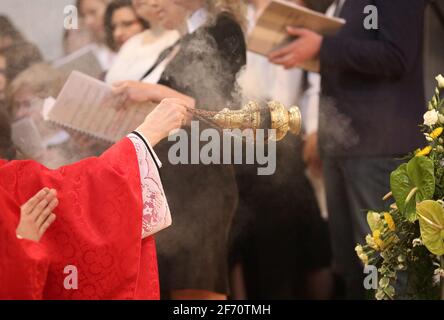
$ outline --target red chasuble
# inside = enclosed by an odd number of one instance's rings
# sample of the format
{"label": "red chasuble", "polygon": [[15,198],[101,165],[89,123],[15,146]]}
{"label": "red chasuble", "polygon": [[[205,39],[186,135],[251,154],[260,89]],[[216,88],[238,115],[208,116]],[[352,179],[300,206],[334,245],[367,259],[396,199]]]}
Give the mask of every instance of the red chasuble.
{"label": "red chasuble", "polygon": [[[33,161],[0,162],[0,299],[159,299],[159,288],[156,251],[153,237],[142,239],[142,213],[143,207],[140,175],[137,157],[133,143],[127,137],[98,158],[92,158],[52,171]],[[59,205],[54,212],[57,217],[55,221],[46,232],[39,243],[17,239],[15,231],[19,221],[20,207],[43,187],[54,188],[58,193]],[[72,289],[72,270],[75,266],[78,279],[78,289]]]}

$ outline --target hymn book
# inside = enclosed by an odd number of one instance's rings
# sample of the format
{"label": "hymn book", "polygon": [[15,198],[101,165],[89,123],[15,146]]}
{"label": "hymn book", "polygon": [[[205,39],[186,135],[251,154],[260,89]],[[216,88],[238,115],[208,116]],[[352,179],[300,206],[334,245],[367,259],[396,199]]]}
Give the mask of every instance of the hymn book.
{"label": "hymn book", "polygon": [[[284,46],[294,40],[287,32],[286,28],[289,26],[305,28],[316,32],[322,35],[334,35],[342,28],[345,23],[344,19],[334,17],[330,17],[296,4],[287,1],[277,0],[273,0],[265,9],[259,18],[248,40],[248,49],[251,51],[261,55],[267,56],[273,51]],[[313,60],[306,63],[300,67],[308,71],[319,72],[319,61]]]}
{"label": "hymn book", "polygon": [[144,120],[147,115],[151,112],[155,105],[150,103],[133,105],[129,107],[122,108],[122,99],[113,95],[111,86],[101,81],[76,71],[73,71],[64,85],[59,95],[47,112],[46,119],[55,124],[109,143],[115,143],[137,128]]}
{"label": "hymn book", "polygon": [[72,71],[78,71],[85,74],[95,78],[100,78],[104,72],[94,52],[95,45],[89,45],[72,53],[53,62],[52,66],[58,70],[64,75],[68,77]]}

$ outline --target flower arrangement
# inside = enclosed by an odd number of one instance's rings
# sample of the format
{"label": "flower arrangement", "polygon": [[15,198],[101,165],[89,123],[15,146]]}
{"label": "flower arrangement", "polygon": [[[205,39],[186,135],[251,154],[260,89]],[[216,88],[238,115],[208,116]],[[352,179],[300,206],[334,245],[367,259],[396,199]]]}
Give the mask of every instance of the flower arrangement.
{"label": "flower arrangement", "polygon": [[384,200],[395,199],[386,212],[369,211],[367,215],[367,220],[372,234],[367,235],[365,244],[358,244],[355,249],[358,256],[365,265],[375,265],[378,269],[378,282],[374,297],[379,300],[398,298],[401,294],[395,289],[401,274],[405,275],[407,282],[402,294],[402,298],[419,299],[440,299],[440,279],[444,279],[444,133],[444,99],[440,99],[444,86],[444,77],[440,74],[436,79],[438,83],[433,97],[428,106],[428,110],[424,115],[424,122],[421,129],[427,141],[427,145],[422,149],[417,150],[408,156],[408,162],[401,164],[396,170],[391,173],[390,180],[391,192],[385,195]]}

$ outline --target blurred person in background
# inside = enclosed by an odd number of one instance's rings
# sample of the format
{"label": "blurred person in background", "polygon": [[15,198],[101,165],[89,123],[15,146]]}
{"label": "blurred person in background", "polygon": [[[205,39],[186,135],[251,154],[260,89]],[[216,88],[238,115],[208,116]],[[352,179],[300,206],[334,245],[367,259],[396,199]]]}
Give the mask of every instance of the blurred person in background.
{"label": "blurred person in background", "polygon": [[113,0],[108,6],[105,13],[105,22],[106,40],[108,47],[114,51],[118,52],[124,43],[132,37],[149,28],[149,24],[145,21],[137,16],[132,4],[131,0]]}
{"label": "blurred person in background", "polygon": [[62,46],[63,44],[63,52],[65,56],[69,55],[87,46],[93,42],[92,37],[90,33],[83,25],[83,19],[79,19],[79,29],[65,29],[63,35]]}
{"label": "blurred person in background", "polygon": [[[337,35],[323,36],[307,29],[288,26],[288,33],[296,39],[288,45],[270,54],[270,60],[288,69],[297,67],[303,62],[319,58],[321,67],[322,85],[319,125],[319,145],[326,185],[330,232],[332,240],[334,269],[345,282],[345,298],[360,299],[365,297],[363,267],[354,250],[356,243],[365,243],[365,236],[370,232],[366,219],[367,209],[372,208],[383,211],[388,205],[381,199],[390,189],[390,173],[400,165],[399,159],[416,148],[424,142],[424,137],[417,131],[417,125],[421,122],[424,111],[423,61],[422,57],[423,39],[424,1],[387,0],[337,0],[328,11],[348,21]],[[378,19],[366,19],[365,8],[372,5],[377,7]]]}
{"label": "blurred person in background", "polygon": [[[171,208],[175,213],[175,224],[158,237],[159,269],[163,293],[163,297],[175,299],[204,299],[225,300],[228,294],[228,236],[236,206],[238,196],[233,166],[216,164],[204,165],[171,164],[168,158],[168,152],[174,143],[165,141],[156,146],[156,151],[164,164],[163,173],[164,186]],[[245,23],[244,4],[239,1],[194,0],[190,1],[168,0],[152,0],[148,3],[156,10],[163,27],[174,28],[183,35],[179,42],[162,52],[154,65],[144,76],[144,82],[126,81],[115,85],[116,93],[125,94],[132,102],[157,101],[166,97],[186,97],[202,109],[218,111],[231,104],[240,105],[235,84],[237,75],[246,62],[246,46],[242,27]],[[187,16],[183,24],[173,18],[176,12],[185,12]],[[205,123],[199,122],[200,129],[208,128]],[[181,189],[181,184],[188,186]]]}
{"label": "blurred person in background", "polygon": [[8,17],[3,15],[0,15],[0,50],[13,46],[19,43],[26,42],[25,39],[18,29],[17,29]]}
{"label": "blurred person in background", "polygon": [[0,50],[0,56],[3,56],[5,58],[6,68],[5,72],[6,74],[6,78],[8,83],[12,82],[17,75],[28,68],[37,63],[43,62],[43,58],[38,48],[30,43],[23,42],[7,48]]}
{"label": "blurred person in background", "polygon": [[[302,158],[303,140],[299,137],[288,135],[276,145],[276,172],[270,176],[256,176],[256,166],[236,166],[238,185],[240,192],[239,207],[235,217],[232,233],[231,261],[233,288],[232,299],[327,299],[331,297],[332,289],[332,279],[330,271],[331,253],[327,224],[321,217],[315,194],[305,173],[306,168]],[[317,130],[317,112],[319,96],[319,84],[309,82],[304,71],[300,69],[286,70],[269,62],[267,58],[252,52],[248,52],[246,68],[238,80],[242,88],[245,101],[254,100],[265,103],[272,100],[282,102],[287,108],[296,105],[300,106],[302,114],[304,135],[310,135]],[[248,2],[248,33],[252,32],[258,19],[271,0],[252,0]],[[242,281],[246,285],[242,289]],[[306,5],[299,0],[300,5]]]}
{"label": "blurred person in background", "polygon": [[[138,81],[143,79],[145,74],[148,72],[157,60],[161,52],[178,41],[180,34],[173,28],[166,28],[161,25],[159,12],[160,12],[159,0],[132,0],[134,11],[150,28],[136,35],[127,41],[121,48],[118,53],[116,60],[107,74],[105,80],[109,84],[113,84],[120,81],[131,80]],[[175,12],[168,15],[174,23],[181,24],[185,19],[185,11],[172,7]]]}
{"label": "blurred person in background", "polygon": [[20,158],[37,160],[47,167],[54,169],[74,162],[89,156],[99,156],[109,145],[95,140],[89,137],[73,132],[69,133],[43,119],[43,109],[44,99],[57,96],[64,82],[64,77],[56,70],[47,64],[35,64],[17,76],[8,86],[6,102],[13,122],[12,127],[15,147],[19,150]]}
{"label": "blurred person in background", "polygon": [[115,58],[115,53],[106,44],[106,35],[104,21],[105,23],[105,15],[106,9],[111,0],[77,0],[77,7],[84,26],[91,35],[93,44],[95,44],[94,53],[101,66],[103,71],[105,72],[109,70],[113,63]]}
{"label": "blurred person in background", "polygon": [[17,28],[13,24],[7,16],[0,15],[0,96],[0,100],[4,95],[7,82],[11,82],[20,72],[26,69],[35,63],[43,61],[43,57],[39,49],[33,44],[27,41]]}
{"label": "blurred person in background", "polygon": [[2,102],[5,98],[5,93],[7,84],[6,67],[6,57],[0,53],[0,102]]}
{"label": "blurred person in background", "polygon": [[3,102],[0,101],[0,158],[2,159],[11,160],[15,159],[16,153],[12,140],[11,133],[10,122],[10,118],[3,105]]}

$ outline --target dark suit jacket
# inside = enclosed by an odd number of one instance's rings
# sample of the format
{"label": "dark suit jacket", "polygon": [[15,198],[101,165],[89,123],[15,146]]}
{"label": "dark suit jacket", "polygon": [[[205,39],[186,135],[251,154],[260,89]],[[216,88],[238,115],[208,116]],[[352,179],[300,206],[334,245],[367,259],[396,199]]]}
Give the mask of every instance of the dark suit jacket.
{"label": "dark suit jacket", "polygon": [[[417,126],[423,122],[422,116],[425,111],[425,104],[423,84],[423,62],[422,57],[424,0],[346,0],[340,16],[347,20],[346,26],[335,36],[325,37],[320,52],[323,97],[321,98],[319,135],[321,151],[324,156],[385,156],[402,155],[421,147],[425,142]],[[373,4],[378,10],[378,30],[368,30],[364,28],[364,7]]]}

